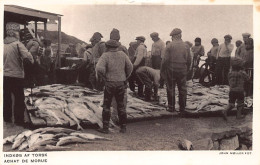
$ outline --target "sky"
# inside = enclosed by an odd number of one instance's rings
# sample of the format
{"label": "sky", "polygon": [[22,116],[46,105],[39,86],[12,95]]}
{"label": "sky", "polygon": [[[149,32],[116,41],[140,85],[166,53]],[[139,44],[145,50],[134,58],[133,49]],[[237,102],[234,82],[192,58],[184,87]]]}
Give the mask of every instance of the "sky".
{"label": "sky", "polygon": [[[126,47],[138,34],[147,37],[146,44],[150,50],[152,42],[148,34],[154,31],[158,32],[163,41],[171,40],[169,34],[173,28],[177,27],[182,29],[183,33],[183,39],[193,41],[196,36],[202,37],[202,43],[206,48],[206,52],[210,46],[209,42],[211,38],[216,37],[223,43],[223,35],[230,33],[233,37],[233,43],[238,39],[242,39],[241,34],[245,32],[253,33],[252,6],[194,6],[136,6],[82,6],[84,5],[76,6],[65,4],[65,0],[61,1],[64,5],[42,5],[47,1],[56,3],[56,0],[45,0],[40,3],[35,0],[28,3],[24,0],[13,0],[12,3],[22,6],[50,12],[62,14],[62,31],[68,34],[88,42],[94,32],[99,31],[104,35],[103,41],[108,40],[111,28],[119,28],[121,35],[121,41]],[[123,154],[123,152],[112,153],[106,152],[97,152],[93,153],[85,152],[48,152],[48,164],[68,164],[74,160],[83,164],[87,161],[88,163],[95,164],[98,162],[103,162],[107,164],[121,164],[137,164],[141,162],[144,164],[172,164],[173,160],[178,164],[196,164],[198,165],[211,163],[216,164],[222,163],[223,164],[259,164],[259,141],[254,140],[254,148],[251,155],[244,155],[231,159],[230,155],[221,155],[220,152],[202,152],[194,151],[192,154],[180,152],[140,152],[136,153],[130,152]],[[260,105],[259,98],[260,83],[255,83],[260,81],[260,75],[256,74],[259,70],[259,56],[255,56],[254,89],[254,107],[257,111],[254,111],[253,122],[254,130],[259,130],[259,110]],[[256,53],[259,54],[260,48],[260,36],[260,30],[259,32],[260,23],[259,19],[260,15],[260,1],[254,0],[256,11],[254,17],[254,37]],[[201,0],[204,1],[217,3],[219,2],[224,3],[230,0]],[[253,132],[254,139],[260,139],[260,134],[256,131]],[[2,58],[0,58],[0,74],[3,70]],[[246,0],[233,0],[234,3],[244,3]],[[2,81],[3,76],[0,76],[0,86],[3,86]],[[138,1],[136,0],[124,0],[127,1]],[[77,0],[71,0],[72,3]],[[181,0],[187,2],[190,0]],[[0,90],[1,95],[3,90]],[[2,2],[7,0],[0,0]],[[114,160],[112,162],[107,160]],[[252,2],[253,0],[247,0]],[[1,137],[2,131],[0,132]]]}
{"label": "sky", "polygon": [[189,41],[193,43],[195,38],[199,36],[202,40],[202,44],[208,52],[211,46],[210,41],[214,37],[218,39],[220,43],[224,41],[224,35],[229,34],[233,36],[233,44],[238,39],[242,40],[242,33],[246,32],[253,33],[253,6],[249,5],[59,5],[61,4],[52,5],[22,4],[22,6],[59,14],[63,15],[62,18],[61,28],[63,32],[76,37],[86,42],[88,42],[94,32],[99,32],[105,37],[101,40],[108,41],[110,33],[113,28],[117,28],[120,32],[121,38],[120,42],[128,48],[130,41],[135,41],[135,37],[141,35],[146,38],[145,44],[147,45],[147,49],[150,50],[153,42],[150,37],[150,33],[154,32],[158,32],[161,39],[165,42],[171,39],[169,35],[174,28],[178,28],[182,29],[184,41]]}

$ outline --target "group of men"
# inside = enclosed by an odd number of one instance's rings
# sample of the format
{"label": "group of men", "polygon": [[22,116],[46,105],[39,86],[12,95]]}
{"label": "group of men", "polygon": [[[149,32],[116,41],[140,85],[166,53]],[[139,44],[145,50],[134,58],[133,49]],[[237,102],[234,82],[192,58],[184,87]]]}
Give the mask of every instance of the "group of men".
{"label": "group of men", "polygon": [[[96,82],[98,82],[102,87],[101,81],[104,85],[104,92],[103,111],[102,115],[103,121],[103,128],[98,131],[105,133],[109,133],[109,123],[111,114],[110,109],[113,97],[115,98],[117,105],[119,124],[121,128],[120,132],[126,132],[126,102],[127,95],[126,90],[129,83],[130,90],[135,91],[136,83],[138,87],[138,91],[137,93],[139,97],[145,97],[146,100],[151,100],[153,95],[153,99],[158,99],[158,87],[159,89],[161,79],[165,80],[167,85],[167,93],[169,105],[168,111],[175,111],[175,87],[177,83],[179,91],[179,95],[180,113],[182,114],[186,105],[186,96],[187,92],[186,85],[186,79],[187,71],[191,63],[190,50],[186,43],[182,41],[182,31],[176,27],[170,34],[172,37],[172,42],[168,42],[166,48],[163,41],[159,38],[159,34],[155,32],[150,35],[154,42],[152,46],[151,55],[151,67],[146,66],[147,48],[145,44],[145,37],[141,36],[136,37],[136,49],[128,53],[127,48],[119,43],[120,37],[119,31],[117,29],[113,29],[110,35],[110,39],[106,42],[101,41],[102,36],[99,32],[94,33],[90,40],[92,47],[91,52],[86,52],[84,59],[93,64],[92,66],[94,69],[92,74],[95,73]],[[129,50],[132,50],[133,43],[131,43]]]}

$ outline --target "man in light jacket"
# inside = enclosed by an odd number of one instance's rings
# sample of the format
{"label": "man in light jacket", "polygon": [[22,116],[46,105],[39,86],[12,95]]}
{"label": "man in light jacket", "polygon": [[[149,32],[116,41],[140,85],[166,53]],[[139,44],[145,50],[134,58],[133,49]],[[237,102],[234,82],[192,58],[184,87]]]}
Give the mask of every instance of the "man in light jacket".
{"label": "man in light jacket", "polygon": [[132,63],[127,55],[123,52],[117,50],[119,43],[114,40],[110,40],[105,43],[107,48],[107,52],[103,53],[98,62],[96,66],[96,72],[100,75],[105,79],[105,88],[104,93],[103,110],[102,114],[103,122],[103,128],[98,131],[105,133],[109,133],[109,123],[111,116],[110,108],[111,106],[112,98],[115,97],[117,104],[117,108],[119,120],[119,124],[121,128],[120,132],[125,134],[126,130],[126,124],[127,116],[125,107],[124,102],[124,97],[126,90],[125,91],[126,85],[126,81],[130,76],[133,69]]}

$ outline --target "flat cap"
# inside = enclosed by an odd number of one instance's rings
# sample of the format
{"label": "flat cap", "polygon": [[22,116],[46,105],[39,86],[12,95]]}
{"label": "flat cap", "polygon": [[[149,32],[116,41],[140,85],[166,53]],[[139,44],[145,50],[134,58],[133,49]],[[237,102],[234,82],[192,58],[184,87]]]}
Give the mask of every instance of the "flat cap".
{"label": "flat cap", "polygon": [[150,37],[158,37],[160,35],[156,32],[154,32],[150,34]]}
{"label": "flat cap", "polygon": [[218,43],[218,40],[215,38],[214,37],[211,41],[211,43]]}
{"label": "flat cap", "polygon": [[231,60],[230,64],[231,62],[231,66],[237,66],[242,67],[244,65],[245,61],[243,59],[236,57],[232,57]]}
{"label": "flat cap", "polygon": [[242,36],[245,37],[250,37],[252,35],[249,33],[242,33]]}
{"label": "flat cap", "polygon": [[6,28],[7,32],[9,30],[19,31],[20,29],[20,25],[17,23],[13,22],[9,22],[6,24]]}
{"label": "flat cap", "polygon": [[170,34],[170,36],[177,35],[182,33],[181,29],[177,28],[175,28],[175,30],[174,28]]}
{"label": "flat cap", "polygon": [[197,37],[196,39],[195,37],[195,42],[201,42],[201,38]]}
{"label": "flat cap", "polygon": [[139,40],[143,42],[146,40],[144,36],[139,36],[135,38],[137,39],[135,40]]}
{"label": "flat cap", "polygon": [[109,39],[111,40],[109,40],[104,44],[107,46],[114,47],[112,48],[117,48],[119,46],[119,42],[115,40]]}
{"label": "flat cap", "polygon": [[224,38],[227,39],[232,39],[232,36],[228,34],[229,35],[225,35]]}
{"label": "flat cap", "polygon": [[120,34],[118,29],[113,28],[110,34],[110,39],[116,40],[120,40]]}
{"label": "flat cap", "polygon": [[99,39],[103,38],[102,34],[98,32],[95,32],[92,37],[91,36],[90,42],[93,42],[95,40],[101,40]]}

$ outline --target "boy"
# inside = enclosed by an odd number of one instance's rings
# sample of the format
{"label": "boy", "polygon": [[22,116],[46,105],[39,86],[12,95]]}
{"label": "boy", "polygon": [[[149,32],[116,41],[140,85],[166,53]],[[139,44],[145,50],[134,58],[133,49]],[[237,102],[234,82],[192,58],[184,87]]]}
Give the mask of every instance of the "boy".
{"label": "boy", "polygon": [[226,121],[227,119],[227,112],[231,110],[231,109],[235,107],[235,101],[237,101],[237,113],[236,118],[239,119],[243,118],[244,116],[241,115],[242,110],[243,112],[244,106],[244,87],[246,82],[249,81],[249,78],[245,71],[241,69],[243,69],[244,62],[242,59],[235,57],[231,60],[232,70],[228,75],[228,79],[230,87],[229,98],[229,103],[227,107],[224,111],[223,109],[223,116]]}

